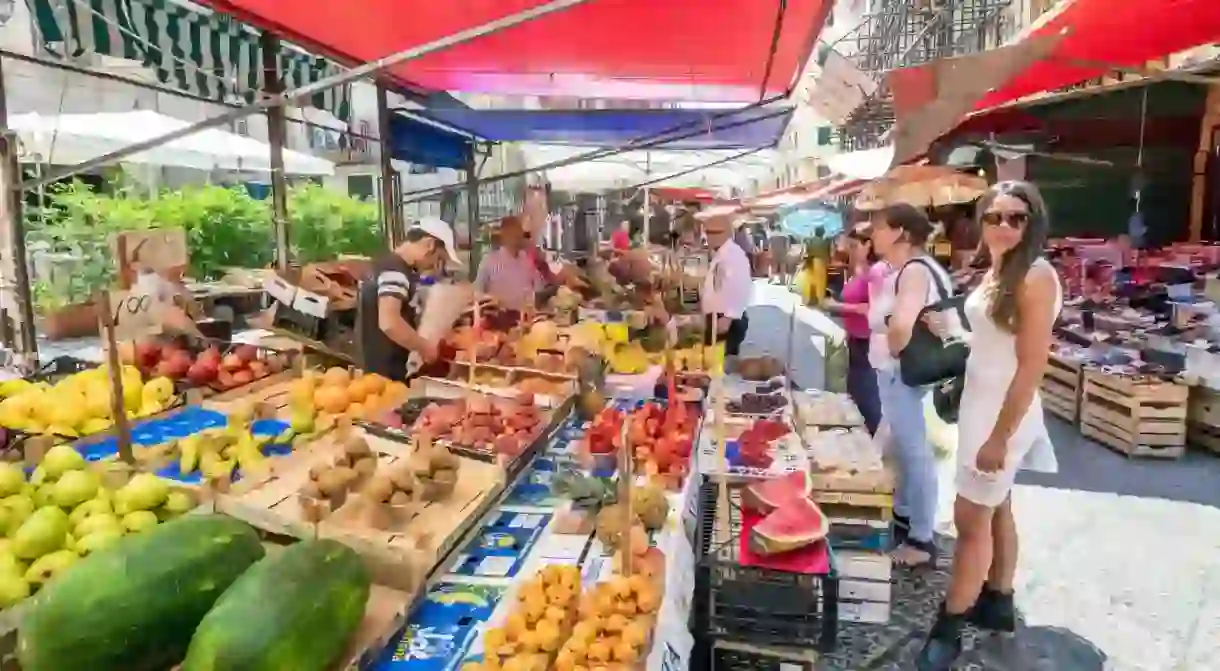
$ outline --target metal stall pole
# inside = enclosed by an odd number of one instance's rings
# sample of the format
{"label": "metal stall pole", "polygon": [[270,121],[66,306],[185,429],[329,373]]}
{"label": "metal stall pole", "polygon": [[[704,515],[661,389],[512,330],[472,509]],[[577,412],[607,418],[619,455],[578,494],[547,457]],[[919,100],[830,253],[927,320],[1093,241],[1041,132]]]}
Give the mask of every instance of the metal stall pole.
{"label": "metal stall pole", "polygon": [[[645,185],[642,190],[643,198],[643,249],[648,249],[650,241],[651,213],[651,195],[649,186]],[[651,176],[651,151],[645,151],[645,177],[647,181]]]}
{"label": "metal stall pole", "polygon": [[554,0],[447,36],[364,64],[304,86],[259,100],[252,104],[119,149],[72,166],[57,170],[24,185],[23,189],[32,189],[112,163],[207,129],[219,127],[231,122],[277,106],[291,103],[350,82],[374,75],[384,69],[468,42],[589,1],[585,0]]}
{"label": "metal stall pole", "polygon": [[25,238],[23,207],[22,173],[18,158],[19,142],[15,133],[8,130],[7,101],[4,88],[3,65],[4,58],[0,58],[0,296],[4,296],[0,311],[0,327],[5,345],[31,362],[37,360],[37,344]]}
{"label": "metal stall pole", "polygon": [[469,266],[468,270],[470,281],[474,280],[477,274],[477,269],[480,261],[479,234],[481,229],[479,191],[479,169],[474,150],[476,145],[472,142],[470,158],[465,171],[466,175],[467,226],[471,249],[468,262]]}
{"label": "metal stall pole", "polygon": [[383,236],[387,244],[392,248],[396,247],[400,240],[399,212],[395,195],[395,185],[392,177],[395,171],[392,165],[392,147],[390,130],[391,116],[388,104],[388,94],[384,86],[377,84],[376,95],[379,133],[380,191]]}
{"label": "metal stall pole", "polygon": [[[281,103],[268,107],[266,112],[270,150],[271,191],[277,269],[284,274],[288,271],[290,261],[287,204],[287,184],[284,166],[283,152],[286,132],[285,106]],[[279,49],[279,39],[270,33],[265,32],[260,35],[260,45],[265,91],[273,97],[282,97],[284,89],[280,76],[278,59]]]}

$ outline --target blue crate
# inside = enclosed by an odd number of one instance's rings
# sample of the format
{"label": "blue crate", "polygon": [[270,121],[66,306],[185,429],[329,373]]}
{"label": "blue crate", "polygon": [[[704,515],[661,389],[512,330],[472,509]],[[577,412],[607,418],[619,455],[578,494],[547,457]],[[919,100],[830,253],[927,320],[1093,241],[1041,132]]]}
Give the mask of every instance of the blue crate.
{"label": "blue crate", "polygon": [[525,513],[501,511],[498,516],[485,526],[475,538],[462,549],[454,563],[451,574],[463,576],[510,579],[516,576],[524,564],[530,551],[552,518],[550,513]]}

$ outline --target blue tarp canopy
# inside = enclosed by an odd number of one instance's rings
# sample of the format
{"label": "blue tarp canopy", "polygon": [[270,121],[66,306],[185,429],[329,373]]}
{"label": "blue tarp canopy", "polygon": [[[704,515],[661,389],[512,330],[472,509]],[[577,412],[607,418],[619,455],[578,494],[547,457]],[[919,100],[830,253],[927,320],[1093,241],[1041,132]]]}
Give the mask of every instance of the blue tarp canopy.
{"label": "blue tarp canopy", "polygon": [[748,149],[774,146],[782,136],[792,112],[791,107],[759,106],[739,110],[713,109],[593,110],[431,109],[424,112],[410,111],[411,115],[421,115],[487,140],[501,142],[526,142],[601,147],[621,146],[634,140],[695,135],[658,145],[662,149]]}
{"label": "blue tarp canopy", "polygon": [[806,203],[781,210],[780,217],[780,227],[784,232],[799,238],[805,238],[812,237],[817,229],[821,228],[823,237],[831,237],[839,234],[844,229],[844,219],[842,213],[824,204],[814,202]]}
{"label": "blue tarp canopy", "polygon": [[392,158],[411,163],[423,165],[456,169],[465,169],[469,166],[472,155],[472,138],[414,118],[397,114],[390,117],[390,142]]}

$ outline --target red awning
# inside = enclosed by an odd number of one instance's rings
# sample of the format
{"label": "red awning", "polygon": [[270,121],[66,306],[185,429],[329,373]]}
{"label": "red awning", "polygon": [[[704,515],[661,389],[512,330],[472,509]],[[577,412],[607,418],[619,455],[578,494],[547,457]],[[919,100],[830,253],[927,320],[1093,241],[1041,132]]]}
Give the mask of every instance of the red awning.
{"label": "red awning", "polygon": [[923,152],[928,144],[952,128],[967,113],[1003,105],[1034,94],[1057,89],[1107,74],[1121,67],[1134,67],[1202,44],[1220,41],[1220,0],[1064,0],[1032,26],[1017,42],[1004,48],[893,71],[888,76],[898,120],[896,164]]}
{"label": "red awning", "polygon": [[[832,7],[832,0],[788,0],[784,3],[743,0],[592,0],[389,69],[390,76],[403,86],[500,94],[747,102],[790,92]],[[280,0],[197,0],[215,9],[272,32],[305,48],[347,63],[368,62],[544,4],[542,0],[313,0],[305,4]]]}

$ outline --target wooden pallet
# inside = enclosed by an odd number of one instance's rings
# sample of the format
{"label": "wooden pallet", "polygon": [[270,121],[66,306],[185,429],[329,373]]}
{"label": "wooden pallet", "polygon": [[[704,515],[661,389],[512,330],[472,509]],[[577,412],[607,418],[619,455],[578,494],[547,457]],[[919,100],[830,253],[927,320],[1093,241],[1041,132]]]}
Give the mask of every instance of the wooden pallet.
{"label": "wooden pallet", "polygon": [[1188,410],[1188,426],[1187,431],[1188,443],[1193,446],[1201,447],[1220,455],[1220,391],[1201,386],[1193,386],[1191,390],[1190,400]]}
{"label": "wooden pallet", "polygon": [[1081,403],[1081,433],[1127,456],[1175,459],[1185,454],[1187,409],[1190,389],[1182,384],[1114,375],[1098,371],[1085,371]]}
{"label": "wooden pallet", "polygon": [[1052,353],[1049,357],[1040,388],[1043,408],[1054,415],[1073,423],[1079,421],[1082,386],[1082,363]]}

